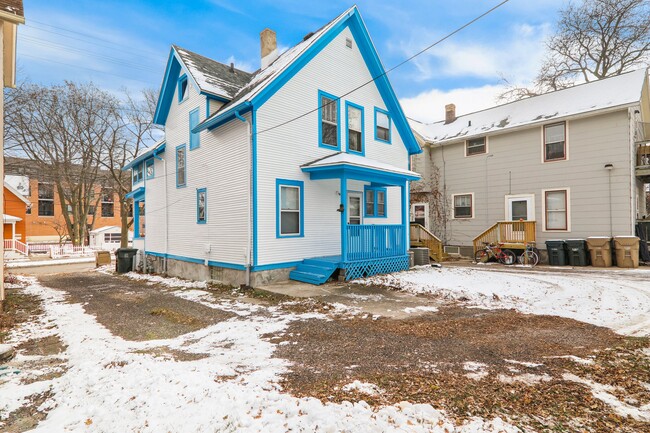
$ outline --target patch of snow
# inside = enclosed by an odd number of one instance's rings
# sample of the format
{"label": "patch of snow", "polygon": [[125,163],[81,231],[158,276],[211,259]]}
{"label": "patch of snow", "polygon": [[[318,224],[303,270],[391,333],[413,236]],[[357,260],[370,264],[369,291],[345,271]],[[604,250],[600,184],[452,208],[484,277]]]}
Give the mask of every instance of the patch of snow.
{"label": "patch of snow", "polygon": [[572,355],[564,355],[560,356],[550,356],[546,358],[570,359],[573,362],[585,365],[591,365],[595,364],[593,359],[588,359],[582,358]]}
{"label": "patch of snow", "polygon": [[173,288],[194,288],[203,289],[207,288],[207,282],[203,281],[193,281],[185,280],[174,277],[164,277],[159,275],[147,274],[141,274],[134,272],[130,272],[122,275],[134,280],[146,281],[150,284],[158,284]]}
{"label": "patch of snow", "polygon": [[539,363],[525,362],[507,359],[505,359],[506,362],[514,364],[520,365],[531,368],[535,368],[543,366],[544,364]]}
{"label": "patch of snow", "polygon": [[435,307],[431,306],[419,306],[415,307],[407,307],[402,310],[408,314],[424,312],[435,312],[439,311],[439,309]]}
{"label": "patch of snow", "polygon": [[463,364],[463,370],[470,372],[465,374],[465,376],[471,379],[476,380],[480,380],[490,375],[487,369],[488,365],[483,363],[470,361]]}
{"label": "patch of snow", "polygon": [[432,294],[451,301],[461,300],[469,306],[499,309],[515,309],[523,313],[550,315],[556,315],[610,328],[621,334],[639,336],[650,335],[650,286],[645,278],[639,278],[639,274],[650,277],[650,272],[646,270],[625,272],[597,272],[571,273],[540,271],[529,271],[521,274],[483,269],[456,267],[446,267],[441,269],[431,268],[414,270],[362,279],[355,282],[370,285],[384,285],[405,290],[414,293]]}
{"label": "patch of snow", "polygon": [[552,377],[546,374],[537,374],[526,373],[512,376],[508,376],[501,374],[497,375],[498,380],[502,382],[511,384],[517,382],[522,382],[526,384],[531,385],[552,380]]}
{"label": "patch of snow", "polygon": [[373,396],[381,394],[382,390],[377,386],[371,383],[363,382],[358,380],[354,381],[342,387],[343,392],[348,392],[357,391],[357,392]]}
{"label": "patch of snow", "polygon": [[569,381],[582,384],[589,388],[593,396],[608,405],[619,415],[625,417],[630,416],[638,421],[646,422],[650,422],[650,403],[639,407],[633,406],[619,400],[615,395],[610,393],[616,389],[609,385],[601,384],[591,380],[579,377],[570,373],[565,373],[562,379]]}
{"label": "patch of snow", "polygon": [[330,308],[332,313],[340,315],[356,315],[362,313],[362,308],[350,306],[340,303],[333,302],[335,303],[329,303],[328,305]]}
{"label": "patch of snow", "polygon": [[8,268],[28,268],[35,267],[52,266],[68,264],[87,263],[91,263],[95,262],[95,257],[77,257],[79,258],[56,259],[46,260],[24,261],[16,261],[8,262],[4,265]]}

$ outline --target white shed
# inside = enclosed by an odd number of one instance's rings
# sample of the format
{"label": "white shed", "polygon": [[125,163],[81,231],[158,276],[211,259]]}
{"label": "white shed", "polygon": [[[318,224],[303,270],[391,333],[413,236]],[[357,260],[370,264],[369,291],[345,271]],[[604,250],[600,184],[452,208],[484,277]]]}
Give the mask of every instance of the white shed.
{"label": "white shed", "polygon": [[[121,231],[121,227],[117,226],[106,226],[90,231],[89,246],[94,249],[110,250],[111,251],[118,249],[120,247]],[[129,231],[128,235],[129,243],[131,243],[133,239],[133,232]]]}

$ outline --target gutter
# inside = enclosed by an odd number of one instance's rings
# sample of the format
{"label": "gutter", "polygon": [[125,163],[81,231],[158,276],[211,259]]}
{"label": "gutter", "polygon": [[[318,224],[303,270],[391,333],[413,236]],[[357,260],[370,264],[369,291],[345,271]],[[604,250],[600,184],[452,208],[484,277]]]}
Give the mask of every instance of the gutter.
{"label": "gutter", "polygon": [[251,218],[252,212],[252,178],[253,174],[252,169],[252,128],[251,121],[249,121],[241,115],[239,111],[235,111],[234,114],[235,118],[247,124],[248,134],[247,159],[249,172],[247,178],[247,195],[247,238],[245,250],[245,266],[246,270],[245,283],[246,287],[250,287],[251,261],[251,254],[252,250],[251,246],[252,234]]}
{"label": "gutter", "polygon": [[241,114],[252,110],[252,106],[251,102],[246,101],[231,108],[222,113],[215,116],[204,121],[195,127],[191,132],[194,133],[198,133],[204,130],[208,129],[212,129],[219,126],[224,123],[230,120],[237,118],[240,120],[242,119]]}

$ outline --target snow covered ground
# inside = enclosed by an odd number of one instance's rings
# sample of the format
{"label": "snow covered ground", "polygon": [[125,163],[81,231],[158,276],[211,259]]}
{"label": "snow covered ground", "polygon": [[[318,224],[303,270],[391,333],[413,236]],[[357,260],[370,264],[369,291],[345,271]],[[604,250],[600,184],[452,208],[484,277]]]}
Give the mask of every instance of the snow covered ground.
{"label": "snow covered ground", "polygon": [[[272,357],[276,346],[268,340],[266,334],[281,335],[291,321],[323,316],[313,312],[303,315],[285,313],[276,308],[269,308],[262,314],[254,314],[262,307],[241,302],[219,302],[195,288],[183,296],[214,307],[239,312],[235,318],[168,340],[133,342],[115,336],[84,310],[82,305],[67,302],[63,292],[43,287],[31,278],[24,292],[42,298],[44,313],[40,319],[23,325],[13,331],[9,342],[14,343],[50,335],[57,335],[67,347],[61,356],[65,359],[67,371],[59,377],[26,385],[23,378],[46,373],[25,371],[0,377],[0,422],[10,412],[25,404],[30,395],[50,390],[52,395],[39,409],[48,411],[48,416],[33,432],[89,431],[98,432],[285,432],[289,431],[354,432],[413,432],[466,433],[495,432],[512,433],[521,431],[499,419],[491,420],[474,419],[459,427],[454,425],[445,414],[428,405],[403,403],[374,409],[362,401],[328,405],[314,398],[295,398],[282,392],[278,384],[279,376],[291,367],[285,360]],[[174,353],[199,354],[190,360],[178,360]],[[177,281],[161,281],[169,287],[176,287]],[[349,388],[359,390],[360,383],[352,383]],[[366,390],[371,384],[363,384]]]}
{"label": "snow covered ground", "polygon": [[440,296],[446,299],[463,301],[470,305],[486,308],[513,308],[524,313],[562,316],[593,324],[610,328],[623,335],[644,336],[650,335],[650,270],[620,270],[568,273],[561,270],[522,270],[518,273],[501,271],[484,265],[483,269],[447,266],[442,268],[423,267],[395,274],[378,276],[358,281],[364,284],[381,285],[402,289],[414,293],[425,293]]}

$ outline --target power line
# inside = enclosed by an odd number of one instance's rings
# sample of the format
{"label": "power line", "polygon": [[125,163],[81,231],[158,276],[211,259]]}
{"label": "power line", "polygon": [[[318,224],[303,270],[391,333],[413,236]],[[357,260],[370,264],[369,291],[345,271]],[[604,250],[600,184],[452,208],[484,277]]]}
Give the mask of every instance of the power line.
{"label": "power line", "polygon": [[[409,62],[427,51],[443,42],[483,18],[510,1],[511,0],[504,0],[495,6],[456,29],[450,33],[438,40],[406,59],[377,76],[345,93],[335,99],[337,101],[346,96],[347,96],[385,76],[389,73]],[[330,103],[322,105],[319,104],[317,107],[293,118],[257,132],[256,135],[273,130],[300,119],[322,108]]]}

